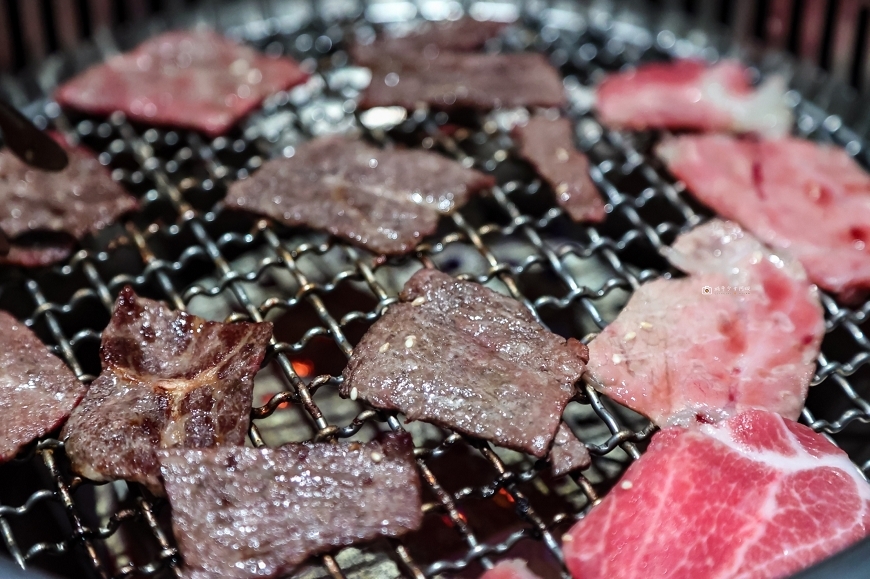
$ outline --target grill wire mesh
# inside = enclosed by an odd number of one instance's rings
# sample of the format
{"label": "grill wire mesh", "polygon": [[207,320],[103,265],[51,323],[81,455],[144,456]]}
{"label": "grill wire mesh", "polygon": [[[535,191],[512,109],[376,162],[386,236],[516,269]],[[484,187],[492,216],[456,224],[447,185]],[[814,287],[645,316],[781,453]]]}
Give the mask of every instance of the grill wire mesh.
{"label": "grill wire mesh", "polygon": [[[96,45],[67,56],[7,89],[33,103],[28,110],[37,121],[93,148],[119,181],[142,200],[142,211],[86,243],[67,265],[43,271],[3,271],[0,306],[25,320],[85,382],[99,373],[98,345],[118,290],[130,283],[140,294],[219,319],[269,319],[277,325],[266,368],[258,375],[251,443],[276,445],[294,440],[370,437],[378,430],[404,428],[401,419],[337,397],[340,374],[353,345],[395,298],[405,278],[424,265],[487,284],[522,301],[555,332],[587,338],[613,318],[634,287],[671,272],[656,250],[708,216],[649,154],[652,137],[604,131],[589,113],[587,89],[605,70],[675,55],[735,53],[726,36],[693,31],[669,13],[663,20],[635,5],[623,15],[618,7],[584,9],[536,3],[424,3],[358,4],[353,1],[314,5],[277,1],[213,6],[175,22],[161,22],[97,39]],[[538,572],[565,576],[559,537],[616,479],[628,463],[639,456],[653,430],[646,421],[600,397],[585,384],[565,418],[591,451],[595,465],[561,480],[550,477],[546,464],[432,427],[410,424],[424,486],[424,530],[400,541],[383,540],[323,557],[298,573],[306,577],[474,577],[504,554],[527,557]],[[354,102],[367,80],[365,71],[347,65],[347,39],[386,19],[457,16],[463,8],[478,17],[520,17],[517,27],[487,50],[545,50],[564,73],[579,145],[592,159],[591,174],[613,210],[604,224],[594,227],[572,224],[553,203],[552,195],[511,153],[507,125],[523,113],[511,112],[461,119],[466,128],[450,128],[455,118],[418,111],[388,130],[355,109]],[[386,145],[397,143],[426,147],[498,176],[499,187],[443,221],[438,234],[407,257],[382,260],[330,238],[221,209],[227,182],[247,176],[269,157],[292,154],[295,146],[314,135],[351,131]],[[207,141],[198,135],[131,125],[119,114],[106,121],[65,115],[44,95],[76,70],[166,28],[204,21],[273,54],[290,54],[315,72],[309,83],[272,99],[230,136]],[[70,474],[60,442],[46,438],[0,471],[0,531],[9,554],[23,566],[46,567],[73,577],[175,576],[181,564],[170,534],[168,504],[124,483],[96,486]],[[870,302],[847,308],[824,296],[828,332],[803,421],[844,448],[866,474],[870,469],[868,378]],[[868,117],[843,118],[829,114],[843,95],[824,91],[824,79],[775,54],[756,61],[763,72],[773,68],[791,76],[799,135],[840,144],[867,166],[863,132]]]}

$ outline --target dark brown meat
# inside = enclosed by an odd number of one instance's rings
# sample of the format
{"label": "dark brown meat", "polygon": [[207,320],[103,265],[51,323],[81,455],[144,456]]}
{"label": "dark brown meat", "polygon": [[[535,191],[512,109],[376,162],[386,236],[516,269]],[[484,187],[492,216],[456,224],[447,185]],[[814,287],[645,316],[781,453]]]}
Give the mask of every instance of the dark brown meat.
{"label": "dark brown meat", "polygon": [[363,109],[384,106],[400,106],[412,110],[424,104],[437,110],[470,109],[486,111],[502,107],[559,107],[565,103],[562,81],[558,71],[550,65],[545,56],[536,53],[504,54],[444,53],[433,59],[420,59],[410,62],[379,65],[372,69],[372,80],[359,105]]}
{"label": "dark brown meat", "polygon": [[33,332],[6,312],[0,311],[0,406],[5,414],[0,423],[0,462],[4,462],[14,457],[23,446],[55,429],[63,422],[85,394],[87,388],[62,361],[53,355]]}
{"label": "dark brown meat", "polygon": [[113,180],[107,169],[86,149],[79,147],[68,147],[59,136],[58,141],[66,148],[69,158],[69,165],[61,172],[47,172],[36,169],[22,162],[7,149],[0,150],[0,229],[13,241],[10,253],[0,262],[30,267],[48,265],[66,258],[72,249],[73,241],[107,226],[123,214],[137,208],[137,201]]}
{"label": "dark brown meat", "polygon": [[409,251],[425,236],[435,231],[439,217],[465,204],[471,195],[494,184],[493,178],[434,153],[415,150],[381,150],[358,140],[339,137],[324,137],[302,144],[291,159],[281,158],[269,161],[251,178],[231,184],[225,203],[229,206],[265,215],[291,225],[304,225],[324,230],[378,253],[399,254]]}
{"label": "dark brown meat", "polygon": [[400,411],[410,420],[422,420],[492,441],[497,445],[544,457],[557,430],[564,407],[574,393],[574,384],[583,373],[588,356],[587,347],[572,338],[566,340],[544,329],[522,304],[473,282],[459,281],[437,270],[419,270],[406,284],[399,303],[390,306],[385,315],[370,328],[356,348],[343,374],[342,395],[361,398],[377,408]]}
{"label": "dark brown meat", "polygon": [[513,135],[519,146],[519,155],[529,162],[554,191],[557,201],[574,221],[601,222],[605,216],[605,205],[597,189],[589,176],[589,162],[586,156],[575,148],[571,120],[564,118],[550,120],[544,116],[539,115],[531,118],[526,125],[516,127]]}
{"label": "dark brown meat", "polygon": [[505,23],[490,21],[477,21],[467,16],[455,21],[429,22],[403,36],[381,34],[372,42],[368,44],[355,43],[351,46],[350,53],[354,62],[367,67],[390,65],[392,60],[403,61],[436,56],[441,52],[469,52],[481,49],[489,39],[497,37],[505,27]]}
{"label": "dark brown meat", "polygon": [[553,441],[549,456],[551,464],[551,471],[554,476],[561,476],[575,470],[586,469],[591,463],[591,457],[585,445],[577,438],[569,427],[563,422],[559,426]]}
{"label": "dark brown meat", "polygon": [[173,449],[160,452],[161,468],[172,509],[173,526],[189,579],[219,579],[268,578],[286,574],[311,555],[382,536],[397,536],[418,528],[422,519],[420,485],[409,434],[387,434],[381,442],[357,443],[313,443],[291,444],[278,448],[221,447],[208,449]]}
{"label": "dark brown meat", "polygon": [[121,110],[130,118],[143,123],[199,130],[210,136],[223,134],[270,95],[305,82],[309,76],[291,58],[270,58],[249,47],[240,45],[212,31],[171,31],[148,40],[132,51],[112,58],[106,62],[93,67],[64,84],[56,93],[56,98],[62,106],[101,116]]}
{"label": "dark brown meat", "polygon": [[184,312],[172,311],[161,303],[136,296],[131,287],[125,287],[119,296],[110,324],[103,333],[101,351],[103,370],[63,429],[62,435],[73,469],[87,478],[98,481],[122,479],[144,483],[153,493],[162,494],[156,450],[175,447],[190,448],[243,444],[248,427],[254,375],[258,370],[272,331],[271,323],[223,323],[207,321]]}

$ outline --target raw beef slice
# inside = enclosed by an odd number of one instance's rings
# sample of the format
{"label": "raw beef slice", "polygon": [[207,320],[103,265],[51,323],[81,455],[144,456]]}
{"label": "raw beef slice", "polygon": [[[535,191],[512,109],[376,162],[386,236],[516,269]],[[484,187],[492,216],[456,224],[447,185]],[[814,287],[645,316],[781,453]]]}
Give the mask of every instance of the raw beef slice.
{"label": "raw beef slice", "polygon": [[22,447],[57,428],[69,415],[88,389],[60,359],[50,353],[48,349],[30,329],[7,313],[0,310],[0,406],[5,414],[0,422],[0,463],[11,460]]}
{"label": "raw beef slice", "polygon": [[722,135],[672,137],[659,144],[657,152],[672,173],[684,182],[693,195],[721,215],[738,222],[775,250],[784,249],[802,263],[812,281],[846,301],[856,300],[870,289],[870,176],[841,148],[793,138],[769,140],[744,140]]}
{"label": "raw beef slice", "polygon": [[784,254],[776,255],[733,223],[714,220],[680,236],[665,254],[674,265],[691,275],[677,280],[658,279],[640,286],[616,320],[590,343],[589,371],[600,391],[662,425],[719,420],[749,408],[763,408],[796,420],[802,410],[825,328],[822,310],[815,287],[808,282],[801,265]]}
{"label": "raw beef slice", "polygon": [[218,447],[207,449],[173,449],[160,451],[160,463],[172,512],[173,527],[185,565],[187,579],[235,579],[283,577],[309,556],[383,536],[396,537],[419,527],[422,519],[420,487],[410,434],[388,434],[380,441],[365,443],[312,443],[290,444],[277,448]]}
{"label": "raw beef slice", "polygon": [[634,130],[657,129],[697,130],[713,132],[720,131],[743,133],[750,132],[777,136],[788,134],[793,122],[793,115],[784,97],[786,88],[783,78],[773,77],[755,89],[749,83],[747,70],[739,62],[727,60],[711,66],[697,60],[678,60],[674,62],[647,64],[626,72],[615,73],[607,76],[597,89],[597,114],[602,123],[612,128]]}
{"label": "raw beef slice", "polygon": [[870,532],[870,486],[844,452],[810,429],[772,413],[752,410],[720,423],[692,429],[672,427],[655,434],[646,453],[625,472],[620,483],[562,539],[567,566],[575,579],[595,578],[626,579],[649,577],[664,579],[765,579],[786,577],[858,541]]}
{"label": "raw beef slice", "polygon": [[112,57],[107,62],[94,66],[61,86],[55,96],[61,106],[101,116],[121,111],[130,119],[147,124],[193,129],[214,137],[225,133],[242,118],[261,104],[266,97],[305,82],[309,76],[290,58],[272,58],[208,30],[169,32],[150,39],[130,52]]}
{"label": "raw beef slice", "polygon": [[400,302],[390,306],[384,316],[369,329],[355,349],[343,374],[342,395],[364,400],[378,408],[402,412],[410,420],[423,420],[541,458],[547,455],[565,406],[574,394],[574,385],[583,373],[587,359],[587,348],[574,338],[565,339],[545,330],[521,303],[474,282],[460,281],[436,270],[424,269],[415,273],[405,285]]}
{"label": "raw beef slice", "polygon": [[94,481],[126,480],[144,483],[154,494],[162,494],[156,451],[168,448],[197,448],[218,445],[243,445],[248,428],[254,376],[259,368],[272,333],[272,323],[223,323],[207,321],[187,313],[171,310],[160,302],[138,297],[128,285],[121,292],[109,325],[103,333],[101,349],[102,373],[91,385],[86,397],[73,413],[61,434],[74,471]]}

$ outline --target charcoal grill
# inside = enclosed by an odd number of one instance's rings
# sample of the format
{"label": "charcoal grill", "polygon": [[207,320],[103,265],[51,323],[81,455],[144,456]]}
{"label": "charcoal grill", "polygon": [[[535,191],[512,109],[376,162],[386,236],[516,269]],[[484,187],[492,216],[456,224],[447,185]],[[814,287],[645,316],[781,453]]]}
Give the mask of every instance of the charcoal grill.
{"label": "charcoal grill", "polygon": [[[870,109],[858,99],[869,70],[866,2],[656,2],[575,4],[532,0],[497,2],[360,2],[356,0],[227,2],[117,2],[42,2],[0,2],[0,66],[25,68],[0,79],[0,91],[42,127],[52,127],[94,149],[116,178],[142,200],[142,211],[90,240],[64,265],[42,270],[0,272],[0,306],[26,321],[85,382],[99,373],[98,342],[119,289],[129,283],[141,294],[218,319],[274,320],[277,329],[266,367],[258,376],[250,440],[256,445],[311,439],[370,437],[378,430],[403,428],[402,419],[337,397],[340,374],[354,343],[395,299],[402,282],[419,266],[437,267],[515,296],[556,332],[587,338],[611,321],[634,287],[672,272],[657,252],[677,235],[709,217],[650,155],[651,135],[606,131],[589,115],[589,88],[605,70],[670,56],[740,56],[763,74],[775,71],[788,77],[800,136],[843,146],[867,168]],[[299,577],[474,577],[501,557],[522,556],[543,576],[564,576],[560,535],[610,488],[630,461],[639,457],[654,430],[645,420],[601,397],[585,384],[565,417],[594,456],[594,467],[559,480],[549,476],[546,464],[426,425],[411,424],[426,499],[424,530],[401,541],[383,540],[320,557],[298,573]],[[464,11],[482,19],[517,20],[508,36],[487,46],[488,51],[544,50],[565,75],[579,147],[590,155],[592,175],[612,210],[601,226],[573,225],[552,202],[552,195],[510,152],[509,126],[521,112],[512,111],[461,119],[466,127],[446,135],[439,127],[455,120],[442,113],[383,111],[359,114],[353,103],[368,79],[365,71],[348,65],[345,49],[350,35],[370,33],[373,26],[405,26],[419,19],[455,18]],[[224,210],[219,204],[228,182],[248,175],[269,157],[293,154],[295,145],[316,134],[353,131],[382,144],[398,142],[432,149],[498,176],[498,188],[442,222],[441,230],[408,257],[382,260],[328,237]],[[118,113],[105,120],[64,114],[46,95],[76,71],[163,29],[205,23],[273,54],[290,54],[315,74],[308,84],[275,96],[231,134],[209,141],[196,134],[133,125]],[[49,437],[0,470],[0,534],[10,557],[22,568],[46,569],[64,577],[176,577],[180,562],[169,527],[168,505],[130,484],[94,485],[70,474],[61,443]],[[802,421],[843,447],[865,474],[870,472],[870,338],[870,302],[847,307],[823,295],[828,331]],[[108,31],[112,15],[129,21]],[[77,19],[59,18],[78,6]],[[805,57],[800,63],[781,48]]]}

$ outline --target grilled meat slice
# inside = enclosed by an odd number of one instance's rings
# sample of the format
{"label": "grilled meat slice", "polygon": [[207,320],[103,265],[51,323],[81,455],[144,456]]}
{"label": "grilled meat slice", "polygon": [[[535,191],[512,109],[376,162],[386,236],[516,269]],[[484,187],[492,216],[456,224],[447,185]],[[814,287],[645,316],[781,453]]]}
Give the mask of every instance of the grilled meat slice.
{"label": "grilled meat slice", "polygon": [[223,323],[207,321],[184,312],[172,311],[160,302],[138,297],[129,286],[122,289],[109,325],[103,333],[101,351],[103,370],[63,429],[62,436],[73,470],[94,481],[126,480],[144,483],[154,494],[162,494],[156,453],[158,449],[243,445],[248,428],[254,375],[258,371],[272,332],[272,323]]}

